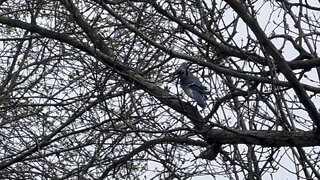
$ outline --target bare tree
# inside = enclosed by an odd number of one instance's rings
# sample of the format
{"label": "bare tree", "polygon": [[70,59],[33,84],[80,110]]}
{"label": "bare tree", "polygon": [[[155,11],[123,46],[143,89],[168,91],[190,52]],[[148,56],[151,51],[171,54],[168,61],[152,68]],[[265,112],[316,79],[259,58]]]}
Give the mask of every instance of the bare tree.
{"label": "bare tree", "polygon": [[[320,125],[319,98],[320,60],[317,55],[317,48],[319,44],[320,4],[315,2],[279,0],[242,0],[189,0],[164,0],[160,1],[146,0],[61,0],[57,1],[41,0],[33,1],[1,0],[0,31],[0,65],[0,175],[1,179],[186,179],[201,177],[209,179],[282,179],[287,177],[301,179],[320,179],[319,155],[320,135],[317,129]],[[211,91],[207,99],[208,107],[202,109],[182,91],[173,72],[184,62],[191,64],[190,69]]]}

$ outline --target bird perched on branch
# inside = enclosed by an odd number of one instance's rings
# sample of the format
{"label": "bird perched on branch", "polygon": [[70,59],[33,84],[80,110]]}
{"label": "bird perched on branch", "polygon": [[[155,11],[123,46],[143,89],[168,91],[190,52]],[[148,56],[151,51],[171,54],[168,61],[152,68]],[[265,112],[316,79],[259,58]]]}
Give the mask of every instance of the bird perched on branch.
{"label": "bird perched on branch", "polygon": [[182,63],[180,67],[176,70],[175,74],[177,74],[180,80],[180,85],[186,94],[190,97],[195,100],[200,107],[205,108],[207,104],[206,101],[205,94],[209,94],[208,88],[202,85],[202,84],[197,77],[196,77],[188,70],[188,66],[187,63]]}

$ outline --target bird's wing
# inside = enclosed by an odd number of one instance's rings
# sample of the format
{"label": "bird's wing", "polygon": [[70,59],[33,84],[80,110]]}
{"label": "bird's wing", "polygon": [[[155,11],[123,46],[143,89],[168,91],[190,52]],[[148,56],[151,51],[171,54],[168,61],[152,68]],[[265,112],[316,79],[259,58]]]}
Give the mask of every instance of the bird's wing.
{"label": "bird's wing", "polygon": [[193,83],[189,83],[187,86],[192,89],[200,93],[201,94],[208,94],[209,92],[207,87],[203,86],[200,82],[200,80],[197,84],[197,82]]}
{"label": "bird's wing", "polygon": [[206,101],[203,95],[201,94],[200,93],[200,92],[194,90],[192,91],[193,95],[193,99],[197,102],[197,104],[203,108],[205,108],[207,104],[206,105]]}

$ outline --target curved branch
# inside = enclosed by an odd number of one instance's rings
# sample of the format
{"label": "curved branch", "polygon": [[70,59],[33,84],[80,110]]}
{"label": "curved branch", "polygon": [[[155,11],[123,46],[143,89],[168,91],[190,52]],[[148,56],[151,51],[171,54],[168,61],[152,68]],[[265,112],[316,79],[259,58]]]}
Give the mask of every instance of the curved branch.
{"label": "curved branch", "polygon": [[264,32],[260,27],[258,23],[255,18],[251,16],[245,8],[239,1],[233,0],[225,0],[233,9],[243,20],[250,28],[257,38],[260,43],[273,58],[280,71],[282,72],[288,81],[292,86],[301,103],[305,106],[305,108],[309,115],[312,120],[317,127],[320,127],[320,115],[317,110],[316,106],[314,104],[310,99],[304,87],[294,75],[292,70],[288,64],[277,49],[273,44],[267,37]]}

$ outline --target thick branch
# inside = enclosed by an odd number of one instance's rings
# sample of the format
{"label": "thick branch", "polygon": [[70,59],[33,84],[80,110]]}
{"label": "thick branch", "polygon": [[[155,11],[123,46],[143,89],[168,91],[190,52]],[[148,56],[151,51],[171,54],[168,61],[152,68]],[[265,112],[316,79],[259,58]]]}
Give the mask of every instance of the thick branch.
{"label": "thick branch", "polygon": [[300,131],[296,132],[280,131],[269,131],[265,130],[255,131],[250,130],[250,131],[243,130],[239,131],[229,131],[218,129],[213,129],[208,132],[207,137],[209,143],[222,144],[248,144],[259,145],[267,147],[281,147],[286,146],[301,147],[316,146],[320,146],[320,135],[315,131]]}
{"label": "thick branch", "polygon": [[298,60],[288,62],[289,65],[291,69],[295,70],[298,69],[309,69],[314,68],[320,66],[320,58],[312,58],[314,59]]}

